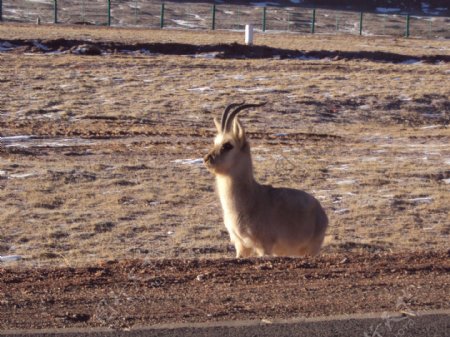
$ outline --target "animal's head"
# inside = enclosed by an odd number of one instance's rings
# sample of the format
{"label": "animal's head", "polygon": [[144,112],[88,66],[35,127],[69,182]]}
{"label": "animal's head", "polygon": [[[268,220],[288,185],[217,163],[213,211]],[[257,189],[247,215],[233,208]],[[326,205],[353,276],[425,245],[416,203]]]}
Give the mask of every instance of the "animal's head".
{"label": "animal's head", "polygon": [[248,108],[262,106],[267,103],[255,104],[247,104],[243,103],[235,103],[228,105],[224,111],[220,123],[216,118],[214,121],[218,133],[215,138],[213,149],[205,156],[204,161],[207,168],[214,174],[229,175],[238,174],[242,169],[251,168],[250,148],[246,138],[244,128],[237,118],[237,114],[241,111]]}

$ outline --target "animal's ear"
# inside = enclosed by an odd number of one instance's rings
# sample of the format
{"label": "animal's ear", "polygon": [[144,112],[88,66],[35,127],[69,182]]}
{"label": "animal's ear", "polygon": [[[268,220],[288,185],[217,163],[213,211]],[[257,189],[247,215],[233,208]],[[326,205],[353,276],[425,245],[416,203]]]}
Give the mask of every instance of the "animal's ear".
{"label": "animal's ear", "polygon": [[219,121],[215,118],[214,119],[213,118],[214,122],[216,128],[219,134],[220,133],[222,132],[221,127],[221,125]]}
{"label": "animal's ear", "polygon": [[236,117],[233,122],[233,134],[238,141],[242,144],[244,144],[246,140],[244,127],[242,125],[237,117]]}

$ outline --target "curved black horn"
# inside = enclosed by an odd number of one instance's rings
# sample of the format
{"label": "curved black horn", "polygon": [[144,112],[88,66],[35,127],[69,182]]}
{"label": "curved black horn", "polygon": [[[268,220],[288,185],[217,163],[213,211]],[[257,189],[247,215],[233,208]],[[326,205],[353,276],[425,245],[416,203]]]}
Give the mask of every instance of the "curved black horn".
{"label": "curved black horn", "polygon": [[222,131],[228,132],[229,131],[230,131],[232,121],[236,116],[238,113],[244,109],[263,106],[268,102],[262,102],[264,103],[254,104],[245,104],[241,105],[238,107],[227,116],[224,126],[222,127]]}
{"label": "curved black horn", "polygon": [[233,103],[228,105],[225,109],[222,115],[221,122],[221,131],[223,132],[225,129],[225,124],[229,113],[231,109],[238,107],[244,104],[245,102],[245,101],[241,103]]}

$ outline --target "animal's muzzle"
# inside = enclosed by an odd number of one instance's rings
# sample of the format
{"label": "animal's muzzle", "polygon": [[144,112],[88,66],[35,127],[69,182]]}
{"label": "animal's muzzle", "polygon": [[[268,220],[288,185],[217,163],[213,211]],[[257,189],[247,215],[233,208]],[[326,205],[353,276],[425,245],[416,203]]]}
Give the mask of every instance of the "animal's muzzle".
{"label": "animal's muzzle", "polygon": [[208,165],[209,164],[214,164],[215,159],[215,155],[211,153],[207,154],[204,158],[204,163]]}

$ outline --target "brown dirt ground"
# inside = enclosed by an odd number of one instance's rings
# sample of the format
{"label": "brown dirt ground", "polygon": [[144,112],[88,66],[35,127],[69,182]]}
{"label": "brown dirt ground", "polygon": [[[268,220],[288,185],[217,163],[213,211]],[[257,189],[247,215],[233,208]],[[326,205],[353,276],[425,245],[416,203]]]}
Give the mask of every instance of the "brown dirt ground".
{"label": "brown dirt ground", "polygon": [[296,259],[282,258],[243,260],[220,259],[212,260],[154,260],[110,261],[82,268],[20,269],[0,268],[0,329],[51,328],[101,326],[117,328],[131,328],[137,326],[181,322],[199,322],[250,319],[269,321],[276,318],[311,317],[339,314],[378,312],[404,312],[411,315],[420,310],[449,308],[450,276],[450,252],[435,253],[427,252],[416,252],[416,254],[333,254],[313,259]]}

